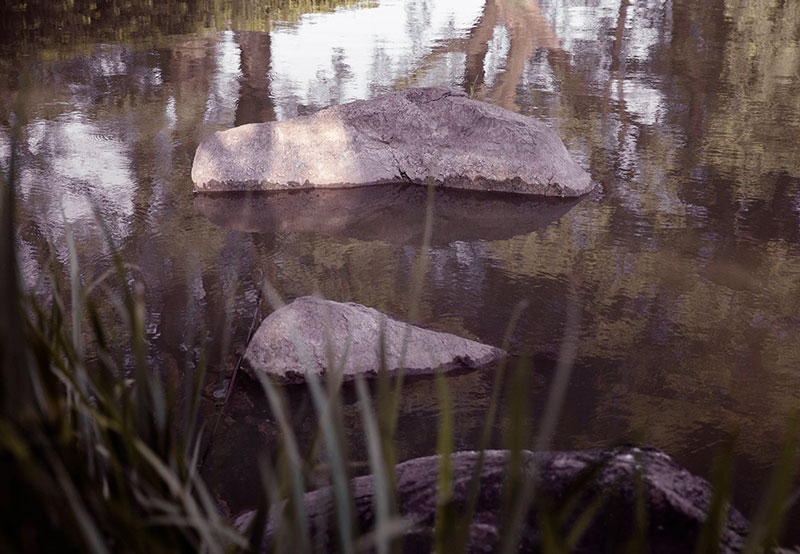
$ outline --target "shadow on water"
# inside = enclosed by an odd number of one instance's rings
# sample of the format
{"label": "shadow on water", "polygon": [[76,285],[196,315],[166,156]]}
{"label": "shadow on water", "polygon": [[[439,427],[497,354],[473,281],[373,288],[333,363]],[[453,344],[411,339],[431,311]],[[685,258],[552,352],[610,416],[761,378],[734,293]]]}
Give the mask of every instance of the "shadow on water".
{"label": "shadow on water", "polygon": [[[195,207],[215,224],[239,231],[254,233],[292,232],[325,234],[335,237],[369,241],[376,240],[392,245],[419,244],[423,236],[426,201],[426,187],[403,184],[387,184],[353,189],[258,193],[203,194],[195,197]],[[564,216],[579,200],[560,200],[525,197],[521,195],[439,189],[435,191],[433,245],[446,245],[457,241],[504,240],[544,228]]]}

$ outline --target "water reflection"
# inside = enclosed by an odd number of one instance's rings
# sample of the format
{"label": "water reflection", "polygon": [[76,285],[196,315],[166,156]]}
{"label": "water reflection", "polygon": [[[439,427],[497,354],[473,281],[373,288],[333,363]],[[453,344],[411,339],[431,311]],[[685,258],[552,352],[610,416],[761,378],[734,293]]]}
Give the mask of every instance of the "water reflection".
{"label": "water reflection", "polygon": [[[424,57],[438,44],[462,38],[467,34],[482,6],[482,0],[442,0],[434,2],[406,2],[402,0],[388,0],[368,9],[309,15],[303,18],[300,25],[276,28],[272,33],[273,50],[270,77],[274,96],[278,98],[277,117],[283,119],[332,105],[370,96],[393,89],[397,82],[424,66]],[[437,72],[436,83],[441,83],[441,73]]]}
{"label": "water reflection", "polygon": [[[62,212],[73,225],[87,279],[109,263],[90,206],[100,207],[126,260],[139,266],[147,291],[151,355],[159,367],[180,373],[206,344],[220,380],[233,362],[218,351],[226,329],[233,329],[233,344],[241,347],[255,305],[261,268],[287,299],[319,291],[332,299],[364,303],[403,317],[407,309],[413,261],[419,255],[416,198],[391,208],[379,192],[367,216],[359,218],[349,201],[331,200],[328,212],[342,218],[309,222],[312,210],[289,204],[193,199],[189,174],[196,145],[209,133],[241,123],[285,117],[412,84],[446,84],[543,119],[559,131],[570,150],[604,187],[603,193],[555,214],[520,205],[455,203],[447,224],[438,227],[420,313],[423,325],[498,344],[515,303],[526,298],[531,304],[512,340],[512,352],[539,354],[531,398],[541,404],[570,299],[579,301],[583,312],[580,352],[557,445],[567,447],[597,446],[637,434],[703,474],[725,429],[739,428],[739,500],[748,511],[771,464],[786,414],[800,403],[800,145],[800,3],[775,0],[671,0],[538,0],[455,3],[438,0],[327,3],[320,14],[282,13],[280,3],[195,1],[183,12],[156,6],[157,17],[139,18],[153,3],[127,2],[122,10],[137,26],[107,17],[103,3],[27,3],[27,11],[0,20],[0,164],[7,164],[13,102],[24,96],[28,107],[20,153],[23,170],[18,212],[25,276],[34,283],[48,260],[52,240],[61,277],[68,274]],[[459,446],[471,445],[488,376],[476,373],[451,380],[458,393]],[[415,432],[435,417],[428,383],[410,389],[401,430],[404,457],[426,452]],[[225,431],[254,443],[272,440],[263,406],[243,403]],[[236,456],[221,453],[220,475],[230,475]],[[200,319],[208,322],[206,334],[191,343]],[[27,69],[33,85],[20,91],[23,69]],[[310,194],[308,205],[324,207],[322,198]]]}
{"label": "water reflection", "polygon": [[[421,244],[425,227],[425,214],[428,201],[426,187],[414,185],[380,185],[347,190],[321,190],[252,194],[198,195],[195,199],[197,209],[216,224],[249,233],[314,233],[366,241],[378,241],[397,246]],[[435,216],[432,237],[432,245],[445,245],[458,241],[501,240],[530,233],[557,221],[578,201],[556,201],[526,198],[514,195],[437,190],[431,200]]]}

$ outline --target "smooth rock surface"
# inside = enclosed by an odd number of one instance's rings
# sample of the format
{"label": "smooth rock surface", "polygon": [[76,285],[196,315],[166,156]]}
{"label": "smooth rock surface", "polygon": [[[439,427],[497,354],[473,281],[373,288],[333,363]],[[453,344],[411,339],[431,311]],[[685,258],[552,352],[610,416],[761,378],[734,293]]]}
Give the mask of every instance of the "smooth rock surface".
{"label": "smooth rock surface", "polygon": [[[322,376],[329,371],[327,343],[330,338],[336,366],[344,363],[342,371],[344,380],[350,380],[359,374],[368,376],[376,374],[379,367],[380,326],[384,324],[384,339],[387,370],[392,374],[403,368],[406,375],[419,375],[462,368],[471,369],[484,366],[502,357],[505,353],[500,349],[450,334],[431,331],[392,319],[377,310],[353,303],[341,303],[309,296],[300,298],[270,314],[261,324],[251,340],[245,353],[246,369],[253,377],[255,372],[266,372],[288,383],[304,383],[306,370]],[[408,341],[405,356],[401,359],[405,337]]]}
{"label": "smooth rock surface", "polygon": [[[413,185],[389,184],[343,190],[315,190],[197,195],[194,200],[195,207],[215,224],[240,231],[265,233],[288,232],[311,233],[370,241],[376,240],[395,245],[420,244],[424,234],[427,196],[426,188]],[[558,220],[580,201],[438,188],[434,195],[433,206],[434,218],[431,241],[433,245],[448,245],[455,241],[502,240],[536,231]]]}
{"label": "smooth rock surface", "polygon": [[[584,489],[584,501],[578,505],[578,514],[599,494],[606,495],[606,502],[593,520],[574,552],[620,552],[634,530],[635,489],[634,478],[637,465],[642,472],[647,513],[647,549],[652,554],[693,552],[712,492],[709,482],[686,471],[664,453],[654,448],[621,447],[606,450],[524,453],[524,470],[527,475],[537,475],[537,499],[546,499],[549,505],[558,507],[570,490],[594,466],[601,468]],[[404,536],[403,552],[430,552],[437,501],[437,482],[440,460],[437,455],[407,461],[396,466],[399,510],[402,516],[417,525]],[[503,504],[503,485],[508,451],[487,451],[481,474],[481,486],[471,527],[468,553],[496,552],[500,538],[500,516]],[[329,487],[306,493],[305,498],[312,534],[333,549],[336,545],[333,496]],[[373,478],[369,475],[352,479],[358,525],[363,533],[374,527]],[[456,452],[451,458],[454,478],[453,493],[457,504],[463,508],[477,452]],[[723,529],[720,553],[740,552],[749,524],[738,511],[730,506],[727,522]],[[519,552],[535,552],[540,540],[537,513],[539,504],[534,502],[522,528]],[[246,528],[255,513],[247,511],[233,522],[240,529]],[[272,526],[268,524],[262,546],[264,553],[271,540]]]}
{"label": "smooth rock surface", "polygon": [[331,107],[315,114],[278,122],[251,124],[216,133],[202,141],[196,152],[191,173],[196,191],[275,190],[309,188],[343,188],[393,182],[425,183],[431,175],[437,185],[455,188],[567,197],[580,196],[595,187],[589,175],[571,157],[557,133],[534,118],[518,114],[494,105],[470,99],[462,92],[440,87],[406,89],[374,98]]}

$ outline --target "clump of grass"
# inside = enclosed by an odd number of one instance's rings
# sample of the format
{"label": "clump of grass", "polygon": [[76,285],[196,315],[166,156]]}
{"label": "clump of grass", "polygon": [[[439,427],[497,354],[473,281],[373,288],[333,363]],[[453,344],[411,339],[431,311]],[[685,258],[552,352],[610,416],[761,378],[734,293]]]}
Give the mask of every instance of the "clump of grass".
{"label": "clump of grass", "polygon": [[[146,365],[143,287],[130,284],[128,271],[117,253],[113,253],[114,269],[92,283],[83,284],[72,239],[67,227],[67,242],[71,256],[69,290],[63,290],[53,279],[43,300],[23,291],[17,265],[14,213],[16,153],[13,147],[6,177],[0,175],[0,339],[3,387],[0,408],[0,509],[3,531],[0,535],[0,552],[222,552],[229,546],[245,546],[243,539],[221,516],[196,470],[199,449],[198,408],[205,367],[201,362],[187,379],[188,393],[179,395],[174,383],[166,383]],[[112,346],[110,320],[119,320],[129,343],[122,349]],[[113,306],[113,317],[99,309],[102,302]],[[124,360],[132,353],[133,365]],[[96,291],[106,290],[103,298]]]}

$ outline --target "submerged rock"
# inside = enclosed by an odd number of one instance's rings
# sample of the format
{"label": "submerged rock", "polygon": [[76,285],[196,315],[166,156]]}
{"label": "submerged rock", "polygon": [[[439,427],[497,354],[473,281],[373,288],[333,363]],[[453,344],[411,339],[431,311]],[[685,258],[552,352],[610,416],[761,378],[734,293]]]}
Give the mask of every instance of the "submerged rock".
{"label": "submerged rock", "polygon": [[196,151],[191,176],[198,191],[274,190],[312,188],[342,188],[392,182],[425,183],[430,175],[438,186],[466,189],[570,197],[582,195],[595,187],[590,177],[570,156],[559,136],[552,130],[534,118],[514,113],[498,106],[469,99],[465,93],[439,87],[406,89],[374,98],[328,108],[315,114],[278,122],[251,124],[216,133],[203,141]]}
{"label": "submerged rock", "polygon": [[303,383],[307,370],[321,376],[331,370],[329,362],[329,345],[337,368],[341,367],[344,380],[351,380],[357,375],[375,375],[380,367],[381,343],[383,339],[386,368],[391,374],[403,369],[406,375],[419,375],[462,368],[471,369],[484,366],[502,357],[505,353],[500,349],[450,334],[428,330],[392,319],[375,309],[353,303],[341,303],[308,296],[300,298],[270,314],[262,323],[254,335],[245,353],[246,369],[252,375],[256,372],[266,372],[288,383]]}
{"label": "submerged rock", "polygon": [[[567,520],[568,526],[600,494],[606,499],[595,515],[573,552],[619,552],[635,532],[636,489],[635,480],[637,471],[641,472],[647,521],[645,543],[647,551],[656,554],[694,551],[713,491],[707,481],[690,473],[661,451],[653,448],[620,447],[605,450],[523,453],[523,474],[535,479],[535,499],[521,529],[519,552],[533,552],[540,546],[539,516],[547,505],[551,511],[562,507],[571,493],[578,489],[581,499]],[[404,535],[403,551],[411,553],[432,551],[440,457],[433,456],[409,460],[396,466],[397,502],[400,514],[415,526]],[[481,474],[481,485],[470,529],[467,553],[496,552],[501,539],[504,487],[507,477],[508,451],[486,451]],[[336,542],[334,513],[335,505],[331,489],[325,488],[305,493],[305,502],[314,542],[335,549]],[[374,485],[371,475],[353,478],[352,485],[358,526],[363,533],[375,526]],[[478,456],[477,452],[466,451],[452,454],[453,497],[460,510],[464,507],[474,466]],[[719,553],[732,553],[741,551],[748,526],[747,520],[736,510],[729,506],[727,521],[723,524]],[[246,528],[255,513],[249,512],[239,516],[234,523],[241,529]],[[273,527],[268,524],[262,546],[264,553],[272,539]]]}
{"label": "submerged rock", "polygon": [[[282,232],[318,233],[336,237],[383,242],[396,245],[420,244],[424,233],[427,197],[427,188],[406,184],[389,184],[343,190],[315,190],[197,195],[194,200],[195,207],[215,224],[241,231],[269,233]],[[431,243],[435,245],[448,245],[455,241],[502,240],[536,231],[558,220],[580,201],[472,191],[441,189],[435,191],[433,202],[434,216]]]}

